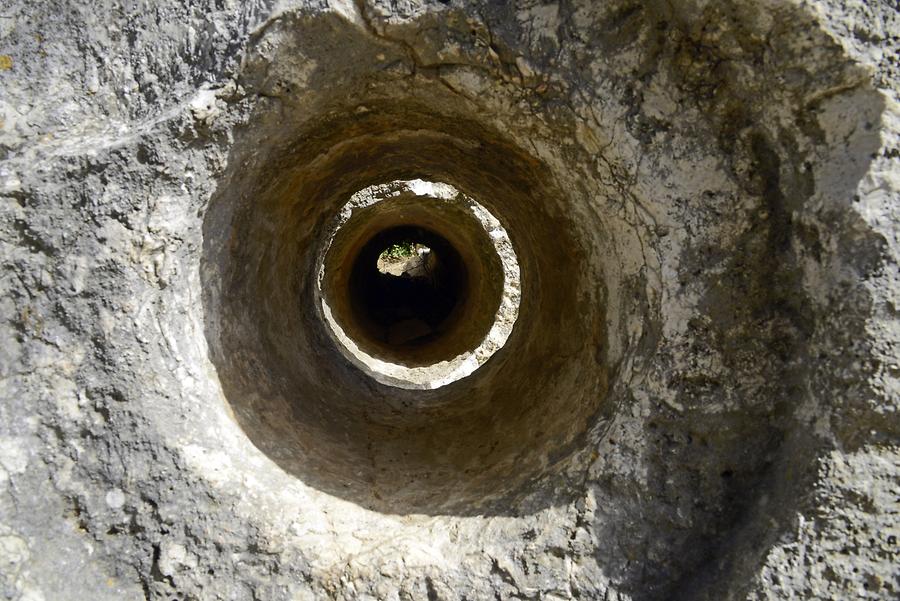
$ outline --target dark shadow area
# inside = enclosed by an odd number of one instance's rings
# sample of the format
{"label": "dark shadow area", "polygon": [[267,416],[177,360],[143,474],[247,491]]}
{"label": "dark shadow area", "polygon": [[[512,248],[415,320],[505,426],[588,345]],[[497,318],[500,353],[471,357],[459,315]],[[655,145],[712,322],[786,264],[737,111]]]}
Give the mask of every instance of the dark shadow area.
{"label": "dark shadow area", "polygon": [[[452,324],[454,309],[466,299],[468,288],[468,275],[463,261],[459,254],[445,238],[424,228],[412,226],[400,226],[380,232],[367,242],[354,261],[349,282],[350,303],[355,317],[367,335],[388,346],[413,347],[433,342]],[[398,274],[382,273],[378,267],[378,259],[387,248],[405,244],[419,244],[427,247],[430,251],[415,258],[417,270]]]}

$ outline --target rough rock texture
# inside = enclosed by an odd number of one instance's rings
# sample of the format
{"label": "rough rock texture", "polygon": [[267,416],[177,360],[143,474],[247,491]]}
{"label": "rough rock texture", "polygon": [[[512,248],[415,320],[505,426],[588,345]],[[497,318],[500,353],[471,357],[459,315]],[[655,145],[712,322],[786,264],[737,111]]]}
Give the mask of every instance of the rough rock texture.
{"label": "rough rock texture", "polygon": [[[897,598],[900,593],[900,437],[898,363],[900,284],[900,14],[888,1],[521,1],[517,3],[392,0],[110,2],[11,0],[0,11],[0,595],[12,599],[326,599],[357,600]],[[505,224],[523,269],[520,319],[503,349],[474,374],[430,395],[377,385],[340,358],[306,308],[317,248],[312,242],[351,194],[369,185],[419,177],[450,183],[479,199]]]}

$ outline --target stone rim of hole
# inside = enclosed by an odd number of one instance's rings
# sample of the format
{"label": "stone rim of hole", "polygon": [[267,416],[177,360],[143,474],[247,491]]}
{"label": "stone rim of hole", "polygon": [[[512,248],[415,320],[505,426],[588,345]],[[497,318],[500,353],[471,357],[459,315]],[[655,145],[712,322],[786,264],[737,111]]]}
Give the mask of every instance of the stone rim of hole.
{"label": "stone rim of hole", "polygon": [[[516,324],[521,296],[521,274],[517,256],[507,232],[499,220],[482,205],[450,184],[419,179],[412,179],[372,185],[355,192],[339,211],[333,222],[317,259],[316,270],[315,304],[330,336],[343,356],[364,373],[381,384],[403,389],[416,390],[437,389],[472,375],[505,345]],[[409,366],[394,362],[365,351],[341,325],[328,301],[325,289],[326,273],[326,262],[337,234],[354,219],[354,215],[359,211],[410,194],[423,203],[454,203],[465,208],[474,220],[480,224],[502,266],[503,284],[499,304],[490,327],[477,346],[448,359],[421,366]]]}

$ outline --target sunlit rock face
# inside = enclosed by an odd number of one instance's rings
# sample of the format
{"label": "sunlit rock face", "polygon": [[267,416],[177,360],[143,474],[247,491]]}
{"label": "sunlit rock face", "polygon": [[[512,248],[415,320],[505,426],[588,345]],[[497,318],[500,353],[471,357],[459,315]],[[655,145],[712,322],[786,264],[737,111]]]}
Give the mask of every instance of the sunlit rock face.
{"label": "sunlit rock face", "polygon": [[[898,342],[900,150],[898,87],[900,16],[886,4],[831,0],[808,2],[382,2],[151,2],[137,7],[104,2],[16,1],[0,13],[0,303],[0,593],[11,599],[377,600],[897,598],[900,465]],[[401,241],[429,249],[421,265],[392,275],[378,271],[379,252]]]}

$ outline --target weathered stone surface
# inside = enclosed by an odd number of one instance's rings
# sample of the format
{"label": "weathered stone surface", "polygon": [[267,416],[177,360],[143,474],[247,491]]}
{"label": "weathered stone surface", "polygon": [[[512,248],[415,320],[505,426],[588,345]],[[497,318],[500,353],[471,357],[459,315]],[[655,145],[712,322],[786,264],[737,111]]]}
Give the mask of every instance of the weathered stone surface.
{"label": "weathered stone surface", "polygon": [[[900,458],[898,359],[900,134],[900,14],[887,3],[837,0],[632,2],[285,1],[141,3],[12,0],[0,13],[0,596],[13,599],[629,599],[897,598]],[[310,309],[318,235],[351,194],[374,183],[419,178],[448,182],[481,201],[506,227],[522,268],[521,311],[508,343],[473,375],[435,391],[403,391],[374,383],[341,357]]]}

